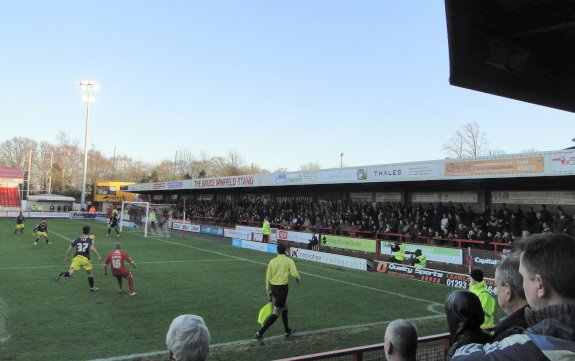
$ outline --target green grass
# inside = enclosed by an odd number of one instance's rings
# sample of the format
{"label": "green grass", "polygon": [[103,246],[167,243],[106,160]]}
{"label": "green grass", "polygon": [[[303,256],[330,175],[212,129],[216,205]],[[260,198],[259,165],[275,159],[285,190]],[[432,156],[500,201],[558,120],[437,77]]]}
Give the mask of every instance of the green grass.
{"label": "green grass", "polygon": [[[7,319],[5,331],[11,337],[0,346],[0,360],[89,360],[155,352],[165,350],[165,335],[172,318],[187,313],[202,315],[208,326],[212,339],[211,360],[267,360],[346,347],[382,342],[385,323],[397,318],[419,318],[437,315],[443,312],[443,302],[450,288],[392,277],[372,272],[363,272],[295,260],[303,280],[302,284],[290,283],[290,323],[301,336],[286,340],[273,337],[284,334],[280,319],[265,335],[269,342],[264,346],[258,346],[252,336],[259,327],[256,321],[258,310],[267,300],[264,286],[266,265],[274,255],[231,247],[231,241],[221,242],[184,237],[179,233],[170,238],[144,238],[138,235],[125,233],[119,238],[105,237],[106,229],[103,223],[89,222],[96,237],[96,247],[103,256],[113,249],[113,244],[118,240],[139,266],[134,272],[137,296],[118,295],[115,278],[103,276],[102,266],[93,255],[95,278],[99,291],[90,294],[85,273],[81,271],[56,283],[54,279],[58,272],[65,270],[64,255],[69,241],[81,233],[83,221],[48,220],[51,245],[40,243],[34,247],[33,222],[27,219],[25,233],[13,235],[14,224],[13,220],[0,220],[0,306]],[[421,334],[444,332],[446,328],[443,318],[419,322]],[[160,360],[165,358],[156,356],[149,358]]]}

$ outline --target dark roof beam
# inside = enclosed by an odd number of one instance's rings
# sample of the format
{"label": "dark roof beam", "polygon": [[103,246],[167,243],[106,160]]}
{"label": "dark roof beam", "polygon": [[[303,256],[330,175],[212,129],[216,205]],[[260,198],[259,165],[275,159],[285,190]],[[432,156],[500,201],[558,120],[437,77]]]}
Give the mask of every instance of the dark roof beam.
{"label": "dark roof beam", "polygon": [[505,35],[500,39],[503,41],[511,40],[521,38],[528,36],[540,34],[549,32],[560,31],[566,30],[575,29],[575,21],[566,22],[561,24],[557,24],[549,26],[540,27],[535,29]]}

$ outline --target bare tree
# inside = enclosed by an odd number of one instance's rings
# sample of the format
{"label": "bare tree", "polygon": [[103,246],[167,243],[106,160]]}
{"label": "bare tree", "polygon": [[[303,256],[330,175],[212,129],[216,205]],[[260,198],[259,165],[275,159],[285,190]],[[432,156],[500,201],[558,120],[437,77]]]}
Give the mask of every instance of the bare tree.
{"label": "bare tree", "polygon": [[506,151],[498,148],[488,149],[487,155],[491,156],[502,155],[506,154]]}
{"label": "bare tree", "polygon": [[480,129],[478,124],[475,122],[473,123],[468,123],[464,125],[462,130],[456,131],[452,137],[443,145],[443,149],[446,155],[446,156],[454,158],[477,157],[486,154],[488,142],[485,134]]}
{"label": "bare tree", "polygon": [[0,143],[0,165],[8,167],[19,167],[23,168],[28,162],[29,152],[31,149],[34,154],[38,148],[38,143],[33,139],[21,137],[15,137]]}
{"label": "bare tree", "polygon": [[302,171],[316,171],[321,169],[321,165],[317,162],[309,162],[299,166],[299,170]]}
{"label": "bare tree", "polygon": [[194,158],[192,154],[189,150],[185,149],[179,149],[176,154],[174,168],[174,174],[176,179],[183,179],[193,177],[193,166]]}
{"label": "bare tree", "polygon": [[526,148],[528,149],[524,149],[519,152],[521,153],[535,153],[540,152],[540,150],[535,148]]}
{"label": "bare tree", "polygon": [[65,133],[61,132],[58,136],[58,143],[54,149],[54,164],[57,164],[59,170],[58,174],[62,179],[53,179],[53,184],[58,185],[60,190],[64,193],[68,193],[72,189],[78,190],[81,189],[82,166],[83,162],[82,151],[79,146],[79,140],[70,140]]}

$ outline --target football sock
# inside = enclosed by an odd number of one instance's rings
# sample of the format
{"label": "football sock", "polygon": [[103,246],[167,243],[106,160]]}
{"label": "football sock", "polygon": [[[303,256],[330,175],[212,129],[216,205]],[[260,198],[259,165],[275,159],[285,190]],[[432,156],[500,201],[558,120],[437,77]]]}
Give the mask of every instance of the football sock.
{"label": "football sock", "polygon": [[92,288],[94,287],[94,278],[92,277],[88,277],[88,281],[91,289]]}
{"label": "football sock", "polygon": [[288,324],[288,310],[283,310],[282,313],[282,319],[284,326],[285,332],[289,332],[290,330]]}
{"label": "football sock", "polygon": [[128,278],[129,292],[132,293],[134,292],[134,285],[133,278]]}
{"label": "football sock", "polygon": [[123,286],[123,282],[122,277],[116,277],[119,287],[119,289],[122,289]]}
{"label": "football sock", "polygon": [[268,328],[275,322],[278,316],[274,315],[276,314],[271,314],[265,321],[263,327],[257,332],[261,335],[259,336],[263,336],[263,335]]}

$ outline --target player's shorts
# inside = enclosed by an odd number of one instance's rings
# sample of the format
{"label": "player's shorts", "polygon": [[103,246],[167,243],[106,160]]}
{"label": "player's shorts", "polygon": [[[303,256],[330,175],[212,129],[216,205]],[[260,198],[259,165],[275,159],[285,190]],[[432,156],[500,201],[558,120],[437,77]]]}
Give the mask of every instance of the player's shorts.
{"label": "player's shorts", "polygon": [[130,270],[126,269],[114,269],[112,270],[112,274],[114,277],[131,278],[132,278],[132,275]]}
{"label": "player's shorts", "polygon": [[37,237],[41,237],[48,238],[48,236],[47,232],[43,232],[37,231],[36,233]]}
{"label": "player's shorts", "polygon": [[271,285],[271,290],[272,294],[274,297],[275,301],[274,305],[279,308],[283,308],[285,305],[287,301],[288,291],[288,285]]}
{"label": "player's shorts", "polygon": [[72,262],[70,266],[70,269],[72,269],[76,271],[81,269],[82,268],[87,271],[94,269],[89,259],[83,256],[75,256],[72,260]]}
{"label": "player's shorts", "polygon": [[16,224],[16,230],[19,230],[24,228],[24,224]]}

